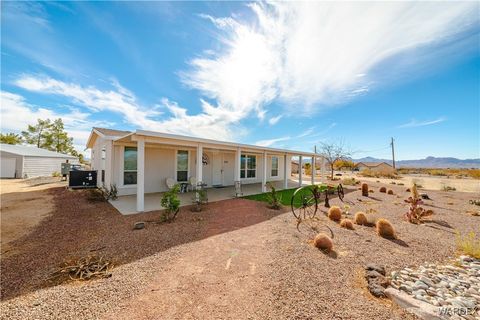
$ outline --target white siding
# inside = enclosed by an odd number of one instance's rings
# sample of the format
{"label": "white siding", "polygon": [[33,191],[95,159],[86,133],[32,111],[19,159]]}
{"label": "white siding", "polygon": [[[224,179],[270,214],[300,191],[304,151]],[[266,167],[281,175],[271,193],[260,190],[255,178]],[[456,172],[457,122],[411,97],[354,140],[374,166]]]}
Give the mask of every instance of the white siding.
{"label": "white siding", "polygon": [[1,156],[0,162],[1,161],[2,163],[4,158],[9,159],[15,159],[16,163],[15,174],[15,178],[23,178],[23,166],[22,168],[23,157],[22,155],[18,155],[3,151],[0,152]]}
{"label": "white siding", "polygon": [[37,157],[26,156],[24,158],[24,175],[28,178],[40,176],[51,176],[55,172],[61,173],[61,163],[64,163],[68,159],[70,163],[74,164],[78,164],[78,160],[74,159],[62,158]]}

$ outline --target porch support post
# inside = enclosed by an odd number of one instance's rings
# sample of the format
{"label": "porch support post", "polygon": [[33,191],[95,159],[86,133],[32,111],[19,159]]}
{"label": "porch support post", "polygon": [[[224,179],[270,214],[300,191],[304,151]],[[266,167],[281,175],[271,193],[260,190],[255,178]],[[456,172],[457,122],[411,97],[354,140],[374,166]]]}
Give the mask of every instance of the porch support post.
{"label": "porch support post", "polygon": [[301,154],[299,157],[299,187],[303,186],[302,185],[303,171],[302,173],[303,169],[303,157]]}
{"label": "porch support post", "polygon": [[287,169],[287,161],[289,157],[288,157],[286,153],[284,156],[284,165],[283,169],[285,170],[283,170],[284,176],[284,189],[286,189],[288,188],[288,184]]}
{"label": "porch support post", "polygon": [[315,169],[316,161],[315,156],[312,156],[311,169],[311,184],[314,185],[315,185]]}
{"label": "porch support post", "polygon": [[239,148],[238,147],[235,154],[234,171],[234,181],[239,181],[241,180],[240,176],[241,164],[240,166],[241,160],[241,149]]}
{"label": "porch support post", "polygon": [[203,182],[203,145],[201,144],[199,144],[197,148],[196,167],[196,177],[197,183],[202,182]]}
{"label": "porch support post", "polygon": [[143,137],[139,137],[137,141],[137,193],[136,197],[137,203],[136,207],[138,212],[144,212],[144,187],[145,165],[145,142]]}
{"label": "porch support post", "polygon": [[110,187],[112,183],[113,160],[113,141],[109,140],[106,140],[105,149],[105,169],[104,167],[105,173],[105,177],[104,184],[106,188],[110,190]]}
{"label": "porch support post", "polygon": [[267,161],[267,153],[268,152],[264,151],[263,156],[263,166],[262,183],[262,192],[266,192],[267,190],[266,184],[267,182],[267,166],[268,162]]}

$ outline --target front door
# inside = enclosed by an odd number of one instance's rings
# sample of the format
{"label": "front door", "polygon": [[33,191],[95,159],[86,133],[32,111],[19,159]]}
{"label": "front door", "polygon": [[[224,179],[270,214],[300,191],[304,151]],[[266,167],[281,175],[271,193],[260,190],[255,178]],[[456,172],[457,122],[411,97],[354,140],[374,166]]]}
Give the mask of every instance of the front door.
{"label": "front door", "polygon": [[212,185],[214,186],[219,185],[223,185],[223,160],[222,153],[215,153],[213,154],[212,165]]}

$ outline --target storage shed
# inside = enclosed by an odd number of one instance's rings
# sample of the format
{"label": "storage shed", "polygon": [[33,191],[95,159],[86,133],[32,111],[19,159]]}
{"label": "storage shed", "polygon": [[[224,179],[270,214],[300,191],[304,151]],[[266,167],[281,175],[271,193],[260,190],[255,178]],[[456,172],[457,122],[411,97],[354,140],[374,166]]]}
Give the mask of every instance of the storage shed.
{"label": "storage shed", "polygon": [[50,176],[55,172],[60,172],[61,164],[67,160],[73,164],[77,164],[79,159],[73,156],[59,153],[44,149],[38,148],[31,146],[18,145],[0,144],[0,156],[1,178],[28,178],[40,176]]}

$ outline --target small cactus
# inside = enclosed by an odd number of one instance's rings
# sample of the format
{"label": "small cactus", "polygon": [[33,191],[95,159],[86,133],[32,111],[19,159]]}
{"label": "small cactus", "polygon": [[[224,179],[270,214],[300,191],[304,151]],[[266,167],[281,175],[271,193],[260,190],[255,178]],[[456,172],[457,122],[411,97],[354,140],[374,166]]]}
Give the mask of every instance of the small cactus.
{"label": "small cactus", "polygon": [[328,218],[334,221],[340,221],[342,217],[342,210],[337,206],[332,206],[328,211]]}
{"label": "small cactus", "polygon": [[362,192],[362,196],[368,197],[369,193],[369,191],[368,184],[364,183],[363,183],[361,187]]}
{"label": "small cactus", "polygon": [[357,212],[354,217],[354,220],[356,224],[361,225],[366,225],[367,223],[367,218],[365,213],[363,212]]}
{"label": "small cactus", "polygon": [[342,227],[350,230],[354,230],[353,222],[349,219],[342,219],[340,223],[341,228]]}
{"label": "small cactus", "polygon": [[376,223],[376,230],[378,235],[385,238],[391,239],[395,239],[396,237],[394,228],[392,224],[387,220],[382,218],[383,219],[379,219]]}
{"label": "small cactus", "polygon": [[332,250],[333,246],[333,242],[331,238],[325,234],[323,233],[319,233],[314,239],[313,243],[315,247],[322,250],[326,252],[330,252]]}
{"label": "small cactus", "polygon": [[393,190],[389,189],[387,192],[388,195],[393,195],[394,194]]}
{"label": "small cactus", "polygon": [[379,190],[379,192],[384,193],[388,192],[387,191],[386,187],[381,187]]}

